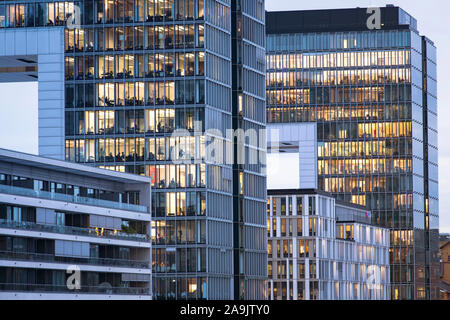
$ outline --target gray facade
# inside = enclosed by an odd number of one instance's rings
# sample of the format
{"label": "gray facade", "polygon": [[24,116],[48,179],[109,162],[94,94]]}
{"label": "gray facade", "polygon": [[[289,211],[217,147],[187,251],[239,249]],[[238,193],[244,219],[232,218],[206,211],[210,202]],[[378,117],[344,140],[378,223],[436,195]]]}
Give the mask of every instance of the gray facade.
{"label": "gray facade", "polygon": [[38,28],[12,29],[0,28],[0,68],[20,68],[11,72],[2,72],[0,82],[12,82],[35,81],[38,77],[38,117],[39,153],[43,156],[63,160],[64,156],[64,46],[64,32],[63,27],[42,29]]}

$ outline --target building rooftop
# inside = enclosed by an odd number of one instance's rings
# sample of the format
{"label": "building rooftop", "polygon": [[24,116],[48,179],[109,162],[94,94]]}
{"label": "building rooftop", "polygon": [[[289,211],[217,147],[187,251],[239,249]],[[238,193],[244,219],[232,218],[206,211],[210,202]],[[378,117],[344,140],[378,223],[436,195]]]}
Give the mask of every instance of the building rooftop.
{"label": "building rooftop", "polygon": [[95,178],[117,182],[126,183],[146,183],[150,184],[152,180],[148,177],[132,174],[102,169],[90,166],[43,157],[31,154],[14,151],[0,148],[0,162],[3,162],[17,164],[65,173],[92,177],[90,178]]}
{"label": "building rooftop", "polygon": [[273,196],[294,195],[311,195],[315,194],[322,195],[330,197],[332,197],[333,196],[329,193],[316,189],[268,189],[267,191],[267,195],[269,196]]}
{"label": "building rooftop", "polygon": [[[337,200],[335,200],[336,206],[336,222],[354,222],[372,225],[371,216],[371,211],[364,207],[360,205],[348,202]],[[325,196],[333,198],[333,195],[330,193],[316,189],[270,189],[266,191],[268,196],[276,196],[299,195],[312,195],[316,194]]]}
{"label": "building rooftop", "polygon": [[[266,11],[266,34],[294,33],[331,32],[358,31],[369,31],[367,24],[367,20],[372,15],[367,13],[367,8],[361,8],[340,9],[305,10],[297,11]],[[381,8],[381,30],[407,29],[417,29],[417,21],[402,9],[391,5]]]}

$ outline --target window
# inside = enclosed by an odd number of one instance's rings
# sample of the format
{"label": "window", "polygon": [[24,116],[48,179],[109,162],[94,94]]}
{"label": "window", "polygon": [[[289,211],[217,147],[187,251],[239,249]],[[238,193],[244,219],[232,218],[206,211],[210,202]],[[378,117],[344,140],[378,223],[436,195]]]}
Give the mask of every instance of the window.
{"label": "window", "polygon": [[281,218],[281,236],[286,236],[286,218]]}
{"label": "window", "polygon": [[309,236],[316,236],[317,234],[317,223],[316,225],[317,218],[309,218]]}
{"label": "window", "polygon": [[309,215],[315,215],[316,213],[316,208],[315,199],[317,199],[313,196],[310,196],[309,199]]}
{"label": "window", "polygon": [[282,198],[280,198],[281,206],[281,214],[282,216],[286,216],[286,198],[284,197]]}
{"label": "window", "polygon": [[302,228],[303,230],[302,222],[302,218],[298,218],[297,221],[297,236],[302,236]]}
{"label": "window", "polygon": [[302,215],[303,209],[303,197],[297,197],[297,215]]}
{"label": "window", "polygon": [[239,174],[239,180],[240,190],[240,194],[243,195],[244,193],[244,174],[245,173],[241,172]]}

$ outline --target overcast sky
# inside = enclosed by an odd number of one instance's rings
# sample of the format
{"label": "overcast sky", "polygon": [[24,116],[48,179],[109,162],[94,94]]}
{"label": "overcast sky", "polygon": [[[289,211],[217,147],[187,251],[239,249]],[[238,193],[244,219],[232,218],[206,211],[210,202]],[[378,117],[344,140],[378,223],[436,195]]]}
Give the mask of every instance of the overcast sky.
{"label": "overcast sky", "polygon": [[[401,7],[418,20],[418,27],[421,34],[425,35],[435,42],[438,49],[438,67],[439,141],[440,217],[440,224],[441,232],[450,232],[450,144],[446,143],[447,138],[450,138],[450,111],[445,105],[450,99],[450,80],[443,75],[450,73],[450,0],[392,0],[388,1],[368,0],[316,0],[312,1],[300,0],[266,0],[266,9],[270,11],[339,8],[383,6],[387,4],[393,4]],[[37,83],[15,84],[0,84],[0,147],[33,153],[37,153],[37,132]]]}

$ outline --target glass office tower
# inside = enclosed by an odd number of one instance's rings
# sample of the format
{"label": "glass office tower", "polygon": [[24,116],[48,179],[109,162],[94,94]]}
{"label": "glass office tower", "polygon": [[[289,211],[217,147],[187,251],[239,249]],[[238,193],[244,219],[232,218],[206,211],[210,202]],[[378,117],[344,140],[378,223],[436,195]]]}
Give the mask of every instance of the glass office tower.
{"label": "glass office tower", "polygon": [[[39,93],[40,139],[40,153],[46,155],[114,170],[152,176],[153,252],[153,291],[155,299],[205,299],[264,298],[266,273],[265,208],[265,180],[260,167],[239,167],[211,160],[207,147],[218,140],[227,141],[225,129],[265,127],[265,72],[264,1],[206,0],[85,0],[72,2],[46,1],[2,1],[0,5],[0,26],[7,34],[11,28],[17,35],[8,37],[17,43],[34,38],[18,32],[24,29],[59,29],[63,34],[63,93]],[[51,71],[44,63],[60,56],[40,57],[41,52],[30,46],[26,50],[38,56],[38,65],[29,76],[40,81],[49,81]],[[54,39],[36,44],[55,50]],[[253,192],[253,185],[261,186],[259,192]],[[36,63],[35,55],[26,59]],[[58,100],[61,96],[64,101],[59,108]]]}
{"label": "glass office tower", "polygon": [[267,122],[317,122],[318,148],[318,178],[319,188],[332,194],[338,199],[365,206],[372,211],[373,223],[390,228],[391,295],[393,299],[438,299],[439,262],[438,257],[438,177],[436,49],[432,41],[418,33],[416,20],[398,7],[389,6],[381,9],[381,29],[369,30],[367,22],[370,16],[365,8],[349,9],[285,12],[268,12],[266,16],[267,36]]}
{"label": "glass office tower", "polygon": [[[232,73],[233,77],[232,88],[232,127],[235,134],[232,141],[233,149],[233,209],[234,287],[234,298],[239,299],[265,299],[267,295],[265,281],[267,277],[267,241],[265,229],[260,228],[266,226],[265,216],[259,214],[265,212],[266,192],[266,185],[265,166],[266,160],[265,105],[265,48],[264,1],[260,0],[254,1],[231,0],[232,24]],[[246,133],[244,138],[241,133]]]}

